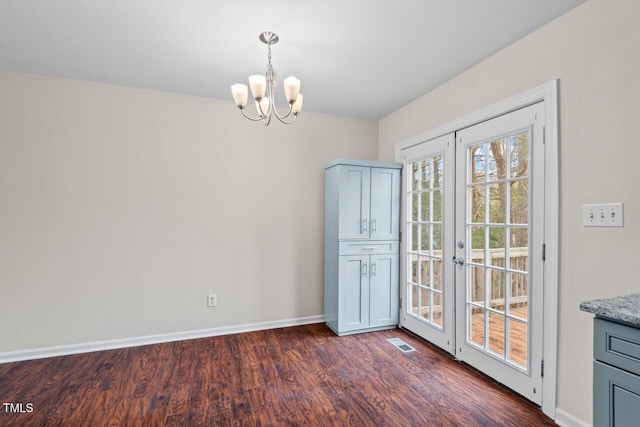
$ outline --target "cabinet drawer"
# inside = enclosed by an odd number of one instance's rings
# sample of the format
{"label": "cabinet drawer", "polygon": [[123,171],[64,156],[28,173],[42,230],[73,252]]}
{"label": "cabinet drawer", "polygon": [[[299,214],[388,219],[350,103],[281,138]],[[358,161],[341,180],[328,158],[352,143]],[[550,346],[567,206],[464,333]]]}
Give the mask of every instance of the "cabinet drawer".
{"label": "cabinet drawer", "polygon": [[635,328],[597,318],[594,321],[594,358],[633,373],[640,375],[640,329]]}
{"label": "cabinet drawer", "polygon": [[353,241],[351,242],[339,242],[339,255],[353,255],[376,254],[380,254],[399,253],[399,241],[377,241],[373,242],[369,241]]}

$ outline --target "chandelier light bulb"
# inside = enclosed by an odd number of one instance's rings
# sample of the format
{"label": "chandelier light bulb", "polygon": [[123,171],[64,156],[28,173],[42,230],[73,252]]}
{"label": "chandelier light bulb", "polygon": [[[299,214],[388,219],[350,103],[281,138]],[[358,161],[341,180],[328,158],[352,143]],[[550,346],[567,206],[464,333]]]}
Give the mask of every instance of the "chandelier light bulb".
{"label": "chandelier light bulb", "polygon": [[265,96],[266,88],[266,79],[265,75],[251,75],[249,78],[250,88],[254,99],[258,100]]}
{"label": "chandelier light bulb", "polygon": [[266,117],[270,115],[270,102],[269,97],[264,97],[259,101],[255,100],[256,108],[256,109],[260,117]]}
{"label": "chandelier light bulb", "polygon": [[292,107],[292,110],[293,114],[297,116],[300,112],[302,108],[303,102],[303,94],[299,93]]}
{"label": "chandelier light bulb", "polygon": [[231,86],[232,94],[235,103],[237,107],[242,109],[246,107],[247,103],[248,95],[248,87],[243,84],[235,84]]}
{"label": "chandelier light bulb", "polygon": [[[281,122],[287,124],[291,124],[297,119],[301,112],[303,101],[303,97],[300,91],[301,81],[293,76],[288,77],[284,81],[284,94],[288,103],[288,111],[283,115],[279,114],[275,105],[275,92],[277,71],[273,68],[271,61],[271,46],[275,44],[279,41],[279,37],[275,33],[269,32],[263,32],[259,38],[262,42],[266,44],[268,49],[268,59],[267,68],[265,74],[257,74],[249,76],[249,86],[242,84],[235,84],[231,86],[232,95],[236,106],[240,109],[243,116],[252,121],[262,121],[265,126],[270,124],[273,115]],[[258,117],[254,118],[247,115],[245,109],[247,103],[249,87],[255,102]]]}
{"label": "chandelier light bulb", "polygon": [[295,102],[300,90],[300,80],[292,76],[290,76],[284,80],[284,85],[285,95],[290,104]]}

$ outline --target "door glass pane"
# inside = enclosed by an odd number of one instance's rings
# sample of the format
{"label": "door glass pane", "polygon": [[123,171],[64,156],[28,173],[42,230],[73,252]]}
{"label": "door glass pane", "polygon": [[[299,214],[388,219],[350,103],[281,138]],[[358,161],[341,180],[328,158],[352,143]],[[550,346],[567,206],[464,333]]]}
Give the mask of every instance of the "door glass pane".
{"label": "door glass pane", "polygon": [[470,174],[470,178],[468,182],[476,183],[485,182],[485,145],[481,144],[476,146],[470,147],[470,160],[469,164]]}
{"label": "door glass pane", "polygon": [[413,252],[418,252],[418,247],[419,235],[420,225],[415,223],[413,224],[409,223],[409,230],[410,238],[408,239],[409,245],[408,251]]}
{"label": "door glass pane", "polygon": [[429,253],[431,241],[430,230],[430,225],[426,224],[421,224],[420,229],[421,227],[421,236],[420,251],[427,254]]}
{"label": "door glass pane", "polygon": [[443,241],[442,228],[442,224],[433,224],[432,227],[432,236],[431,234],[432,242],[432,248],[434,252],[433,255],[441,256],[442,247]]}
{"label": "door glass pane", "polygon": [[515,270],[528,271],[528,248],[529,244],[528,233],[528,229],[519,227],[520,228],[510,227],[509,241],[511,268]]}
{"label": "door glass pane", "polygon": [[484,309],[471,305],[470,304],[469,309],[468,317],[470,320],[470,330],[468,336],[469,341],[483,347],[485,346],[485,313]]}
{"label": "door glass pane", "polygon": [[420,280],[419,284],[422,286],[429,286],[430,284],[430,270],[429,266],[430,262],[429,258],[421,256],[420,259],[420,272],[421,270]]}
{"label": "door glass pane", "polygon": [[505,227],[489,227],[489,236],[488,249],[505,249]]}
{"label": "door glass pane", "polygon": [[470,187],[469,188],[469,200],[470,210],[469,214],[470,222],[475,223],[485,223],[485,200],[486,186],[482,185],[475,185]]}
{"label": "door glass pane", "polygon": [[471,226],[469,229],[470,234],[468,237],[471,248],[471,256],[469,260],[475,263],[484,264],[485,233],[486,227],[482,226]]}
{"label": "door glass pane", "polygon": [[510,286],[509,309],[509,314],[520,318],[526,320],[528,317],[527,313],[528,297],[527,281],[528,277],[526,274],[514,273],[510,273]]}
{"label": "door glass pane", "polygon": [[505,184],[503,183],[489,185],[489,223],[502,224],[506,223],[506,214],[505,205],[506,199]]}
{"label": "door glass pane", "polygon": [[421,195],[420,219],[420,221],[430,221],[430,198],[431,192],[422,192]]}
{"label": "door glass pane", "polygon": [[407,309],[408,313],[418,316],[418,307],[417,286],[413,285],[408,285],[407,290],[408,295],[407,296],[408,303],[407,304]]}
{"label": "door glass pane", "polygon": [[430,293],[427,289],[420,287],[419,291],[420,299],[420,309],[419,316],[426,320],[430,320],[431,306],[429,297]]}
{"label": "door glass pane", "polygon": [[489,245],[487,265],[498,267],[507,267],[507,263],[505,262],[506,252],[506,247],[504,239],[505,231],[505,227],[489,227],[489,234],[490,240]]}
{"label": "door glass pane", "polygon": [[492,312],[489,312],[489,338],[488,349],[500,356],[504,356],[505,342],[505,317],[504,315]]}
{"label": "door glass pane", "polygon": [[488,287],[490,290],[490,296],[489,301],[490,307],[498,311],[503,312],[505,303],[505,292],[504,271],[489,269],[489,277],[490,283]]}
{"label": "door glass pane", "polygon": [[420,181],[420,172],[419,163],[415,162],[411,164],[411,172],[412,170],[410,185],[408,185],[408,191],[418,190],[419,189]]}
{"label": "door glass pane", "polygon": [[528,224],[528,209],[529,203],[528,184],[528,180],[519,180],[510,183],[511,206],[510,211],[510,224]]}
{"label": "door glass pane", "polygon": [[431,284],[432,289],[441,290],[443,289],[442,260],[434,258],[431,260],[432,266],[433,276],[433,280]]}
{"label": "door glass pane", "polygon": [[442,326],[442,293],[433,291],[432,296],[433,300],[432,301],[433,306],[432,307],[432,316],[433,314],[432,321],[433,323]]}
{"label": "door glass pane", "polygon": [[444,177],[443,175],[444,171],[443,156],[435,156],[433,159],[433,175],[432,188],[436,189],[437,188],[441,188],[443,183]]}
{"label": "door glass pane", "polygon": [[520,134],[511,136],[509,137],[510,153],[510,178],[524,177],[528,176],[529,140],[529,132],[525,132]]}
{"label": "door glass pane", "polygon": [[499,140],[495,140],[488,144],[487,165],[487,181],[504,180],[506,177],[506,139],[501,139]]}
{"label": "door glass pane", "polygon": [[526,368],[527,364],[527,324],[528,323],[513,319],[508,319],[509,323],[509,349],[508,360],[509,360],[521,366]]}
{"label": "door glass pane", "polygon": [[431,171],[431,159],[425,159],[420,162],[421,174],[421,189],[429,189],[431,186],[431,178],[432,180]]}
{"label": "door glass pane", "polygon": [[418,284],[418,264],[417,255],[411,254],[408,256],[410,257],[411,269],[409,276],[408,274],[409,280],[412,283]]}
{"label": "door glass pane", "polygon": [[410,212],[411,212],[411,217],[410,221],[415,222],[419,221],[419,193],[414,193],[409,196],[411,199],[411,204],[412,208]]}
{"label": "door glass pane", "polygon": [[442,221],[443,212],[442,195],[442,190],[436,190],[432,192],[432,203],[433,221]]}
{"label": "door glass pane", "polygon": [[472,303],[479,305],[484,306],[485,294],[485,269],[481,267],[476,267],[474,266],[470,268],[469,288],[470,292],[469,298]]}

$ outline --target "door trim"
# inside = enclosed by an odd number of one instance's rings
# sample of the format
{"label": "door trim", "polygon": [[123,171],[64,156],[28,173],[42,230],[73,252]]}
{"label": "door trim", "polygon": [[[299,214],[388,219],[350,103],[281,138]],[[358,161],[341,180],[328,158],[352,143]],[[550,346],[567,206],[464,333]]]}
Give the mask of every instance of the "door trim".
{"label": "door trim", "polygon": [[557,79],[514,96],[490,105],[477,111],[402,141],[395,145],[395,160],[402,162],[402,150],[418,144],[499,116],[542,101],[545,109],[545,169],[544,173],[545,193],[544,222],[545,222],[544,239],[546,253],[543,277],[544,281],[544,290],[543,351],[544,369],[542,411],[548,416],[555,420],[556,406],[558,310],[559,260],[559,163],[558,94],[559,80]]}

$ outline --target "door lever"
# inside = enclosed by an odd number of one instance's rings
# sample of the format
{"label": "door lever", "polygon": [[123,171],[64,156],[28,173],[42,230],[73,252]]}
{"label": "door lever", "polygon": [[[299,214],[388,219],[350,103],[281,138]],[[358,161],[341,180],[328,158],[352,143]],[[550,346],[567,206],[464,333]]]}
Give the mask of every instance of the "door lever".
{"label": "door lever", "polygon": [[458,266],[463,266],[465,262],[463,258],[454,256],[453,259],[454,264]]}

